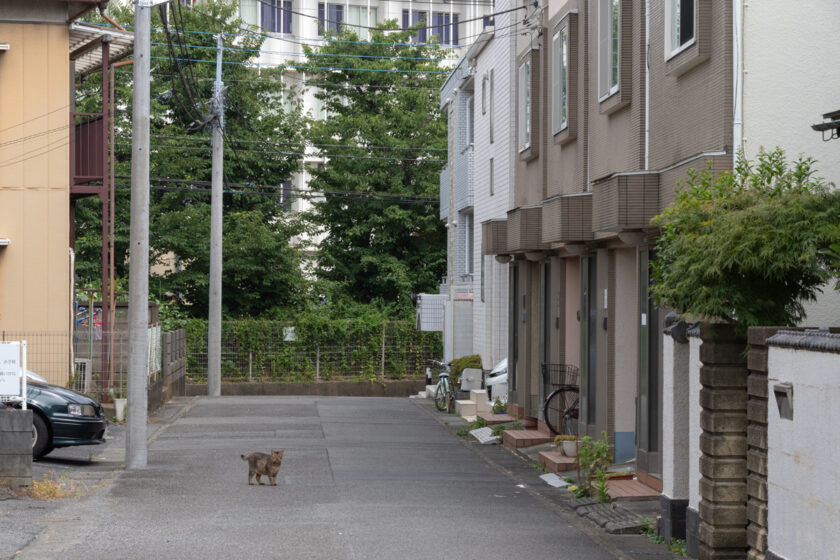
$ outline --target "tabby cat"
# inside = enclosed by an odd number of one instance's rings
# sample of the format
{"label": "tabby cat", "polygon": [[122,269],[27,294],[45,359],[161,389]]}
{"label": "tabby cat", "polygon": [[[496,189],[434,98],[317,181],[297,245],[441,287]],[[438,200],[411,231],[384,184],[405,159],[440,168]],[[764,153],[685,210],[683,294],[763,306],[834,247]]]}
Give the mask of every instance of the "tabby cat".
{"label": "tabby cat", "polygon": [[249,471],[248,476],[248,481],[249,485],[253,485],[252,478],[256,477],[257,484],[262,485],[261,476],[264,475],[269,478],[270,485],[276,485],[276,477],[281,465],[284,451],[271,450],[270,456],[264,453],[257,452],[246,455],[241,455],[242,459],[248,462]]}

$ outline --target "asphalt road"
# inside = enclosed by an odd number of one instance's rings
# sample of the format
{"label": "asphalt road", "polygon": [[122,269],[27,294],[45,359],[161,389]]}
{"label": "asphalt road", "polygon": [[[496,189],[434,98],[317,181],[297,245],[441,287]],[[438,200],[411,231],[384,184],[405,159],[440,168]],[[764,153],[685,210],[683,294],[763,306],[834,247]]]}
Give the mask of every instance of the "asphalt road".
{"label": "asphalt road", "polygon": [[[432,408],[407,399],[311,397],[224,397],[184,400],[150,428],[149,465],[145,470],[116,471],[123,450],[115,444],[90,462],[92,447],[56,452],[35,466],[35,473],[66,471],[94,485],[85,499],[45,503],[38,522],[24,528],[11,522],[15,512],[0,502],[0,528],[29,532],[13,558],[33,559],[196,558],[388,559],[613,559],[594,532],[582,530],[502,468],[455,437]],[[239,455],[273,449],[286,450],[276,487],[247,485],[247,465]],[[8,552],[0,536],[0,558]],[[520,464],[522,459],[498,449]],[[119,428],[111,434],[120,439]]]}

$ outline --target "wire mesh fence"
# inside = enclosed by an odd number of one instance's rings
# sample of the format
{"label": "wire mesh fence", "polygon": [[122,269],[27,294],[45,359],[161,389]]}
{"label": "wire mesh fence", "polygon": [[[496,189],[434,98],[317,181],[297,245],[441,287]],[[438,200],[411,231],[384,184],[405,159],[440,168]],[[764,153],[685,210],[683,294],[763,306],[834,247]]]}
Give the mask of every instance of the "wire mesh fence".
{"label": "wire mesh fence", "polygon": [[[263,324],[263,328],[244,332],[233,322],[226,322],[222,328],[221,369],[223,379],[230,381],[259,380],[284,381],[308,381],[355,378],[360,379],[400,379],[425,377],[426,360],[440,357],[442,352],[440,333],[425,333],[415,330],[413,323],[393,321],[359,332],[351,332],[341,336],[314,336],[310,332],[282,323]],[[201,324],[201,328],[187,328],[187,375],[192,381],[201,382],[207,379],[207,337],[206,324]]]}

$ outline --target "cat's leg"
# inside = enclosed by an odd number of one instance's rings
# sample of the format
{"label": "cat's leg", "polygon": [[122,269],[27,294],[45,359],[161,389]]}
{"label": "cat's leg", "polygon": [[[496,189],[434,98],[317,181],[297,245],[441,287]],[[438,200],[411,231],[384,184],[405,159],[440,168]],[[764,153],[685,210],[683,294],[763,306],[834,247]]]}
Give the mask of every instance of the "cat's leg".
{"label": "cat's leg", "polygon": [[276,475],[274,476],[269,476],[269,479],[270,485],[275,486],[276,486]]}
{"label": "cat's leg", "polygon": [[259,473],[256,473],[255,475],[257,483],[260,485],[264,485],[264,484],[261,480],[261,476],[263,476]]}
{"label": "cat's leg", "polygon": [[252,481],[254,473],[253,471],[249,471],[248,476],[248,483],[249,485],[253,485],[253,481]]}

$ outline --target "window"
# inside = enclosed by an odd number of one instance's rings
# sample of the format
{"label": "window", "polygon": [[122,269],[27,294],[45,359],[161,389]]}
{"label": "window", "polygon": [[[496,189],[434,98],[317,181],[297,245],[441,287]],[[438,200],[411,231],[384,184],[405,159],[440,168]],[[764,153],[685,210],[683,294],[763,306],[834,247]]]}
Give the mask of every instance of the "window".
{"label": "window", "polygon": [[240,18],[242,22],[249,25],[256,26],[259,24],[258,19],[258,0],[241,0],[240,5]]}
{"label": "window", "polygon": [[489,109],[490,113],[489,126],[489,140],[491,144],[494,142],[494,71],[492,68],[490,71],[489,86]]}
{"label": "window", "polygon": [[292,209],[292,193],[291,180],[286,180],[281,185],[281,199],[280,204],[282,212],[289,213]]}
{"label": "window", "polygon": [[377,8],[373,7],[369,10],[363,6],[354,6],[352,5],[348,7],[347,19],[346,21],[349,26],[354,26],[353,30],[357,35],[360,40],[367,41],[370,37],[370,30],[366,27],[373,27],[377,22]]}
{"label": "window", "polygon": [[474,96],[471,95],[468,99],[467,104],[466,117],[467,139],[467,146],[474,144]]}
{"label": "window", "polygon": [[[407,29],[419,24],[425,26],[427,21],[427,12],[423,11],[415,11],[411,12],[411,20],[409,23],[409,10],[403,10],[402,15],[402,29]],[[413,41],[425,43],[427,40],[427,33],[428,29],[424,27],[421,27],[413,38]]]}
{"label": "window", "polygon": [[432,17],[432,36],[437,36],[440,43],[444,45],[458,45],[458,14],[453,14],[450,20],[450,13],[433,12]]}
{"label": "window", "polygon": [[564,27],[555,34],[552,41],[552,120],[553,132],[556,133],[568,127],[569,105],[569,31],[568,27]]}
{"label": "window", "polygon": [[483,19],[483,28],[492,27],[494,26],[494,18],[491,16],[484,16]]}
{"label": "window", "polygon": [[668,44],[666,55],[668,57],[675,54],[694,41],[695,35],[695,0],[668,0],[666,3],[666,32]]}
{"label": "window", "polygon": [[262,29],[268,32],[291,34],[292,12],[292,4],[291,0],[260,0],[261,8],[261,25]]}
{"label": "window", "polygon": [[341,30],[341,25],[344,21],[344,5],[318,3],[318,35],[323,36],[325,30],[332,34],[339,34]]}
{"label": "window", "polygon": [[518,74],[518,106],[519,150],[523,151],[531,146],[531,69],[530,58],[520,64]]}
{"label": "window", "polygon": [[486,114],[487,106],[487,85],[489,78],[487,73],[485,73],[482,78],[481,95],[481,101],[482,115]]}
{"label": "window", "polygon": [[602,100],[617,92],[619,88],[619,21],[620,15],[619,0],[599,0],[599,98]]}
{"label": "window", "polygon": [[465,238],[465,274],[473,274],[474,269],[473,256],[473,214],[464,214]]}
{"label": "window", "polygon": [[488,168],[489,176],[489,192],[490,196],[494,196],[494,158],[491,157],[489,160],[489,170]]}

